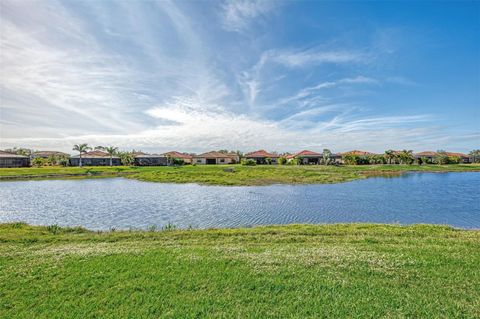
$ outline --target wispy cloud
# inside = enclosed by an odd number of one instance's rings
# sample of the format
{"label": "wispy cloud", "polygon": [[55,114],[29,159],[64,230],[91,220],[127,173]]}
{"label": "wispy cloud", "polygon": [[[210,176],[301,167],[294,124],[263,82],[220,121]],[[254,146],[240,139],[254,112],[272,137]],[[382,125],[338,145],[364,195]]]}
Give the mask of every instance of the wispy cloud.
{"label": "wispy cloud", "polygon": [[226,30],[239,32],[245,30],[249,25],[252,20],[264,16],[275,7],[275,2],[272,0],[230,0],[223,3],[221,7],[221,12],[223,20],[223,26]]}
{"label": "wispy cloud", "polygon": [[368,55],[359,51],[337,50],[327,50],[320,48],[310,48],[312,49],[300,50],[270,50],[264,53],[263,61],[271,61],[285,66],[291,68],[297,68],[311,66],[328,63],[336,64],[351,63],[363,63],[367,61]]}

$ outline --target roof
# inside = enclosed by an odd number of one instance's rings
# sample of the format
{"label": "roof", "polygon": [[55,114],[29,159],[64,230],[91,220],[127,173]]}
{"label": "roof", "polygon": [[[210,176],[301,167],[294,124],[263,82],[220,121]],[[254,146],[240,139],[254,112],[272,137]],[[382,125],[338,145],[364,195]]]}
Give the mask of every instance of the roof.
{"label": "roof", "polygon": [[286,156],[287,159],[289,159],[297,157],[310,157],[308,156],[315,157],[319,157],[323,156],[323,154],[315,152],[308,150],[303,150],[303,151],[293,154]]}
{"label": "roof", "polygon": [[247,158],[278,158],[279,156],[268,152],[264,150],[259,150],[257,151],[252,152],[245,154],[246,159]]}
{"label": "roof", "polygon": [[63,156],[69,156],[71,155],[63,152],[55,151],[37,151],[32,153],[33,156],[56,156],[54,155]]}
{"label": "roof", "polygon": [[[438,152],[429,151],[426,151],[422,152],[414,154],[416,156],[434,156],[438,155]],[[449,152],[445,152],[445,155],[450,156],[455,156],[460,157],[467,158],[470,157],[466,154],[462,153]]]}
{"label": "roof", "polygon": [[373,155],[375,154],[367,151],[356,150],[352,150],[352,151],[341,153],[338,154],[341,155],[353,155],[360,156]]}
{"label": "roof", "polygon": [[[96,150],[95,150],[93,151],[87,152],[82,154],[82,158],[110,158],[110,155],[107,153],[102,151]],[[79,155],[74,155],[76,156],[72,156],[72,158],[79,158]],[[117,156],[112,156],[112,158],[120,158]]]}
{"label": "roof", "polygon": [[424,151],[422,152],[413,154],[416,156],[436,156],[437,154],[437,152],[429,151]]}
{"label": "roof", "polygon": [[230,158],[233,156],[231,155],[222,153],[215,151],[212,151],[208,152],[194,156],[197,158]]}
{"label": "roof", "polygon": [[3,151],[0,151],[0,157],[5,158],[30,158],[27,156],[19,155]]}
{"label": "roof", "polygon": [[169,151],[171,152],[167,152],[160,155],[163,155],[168,156],[176,158],[187,159],[192,159],[192,156],[190,155],[185,153],[181,153],[176,151]]}
{"label": "roof", "polygon": [[447,152],[444,153],[448,156],[453,156],[464,157],[468,158],[469,156],[463,153]]}

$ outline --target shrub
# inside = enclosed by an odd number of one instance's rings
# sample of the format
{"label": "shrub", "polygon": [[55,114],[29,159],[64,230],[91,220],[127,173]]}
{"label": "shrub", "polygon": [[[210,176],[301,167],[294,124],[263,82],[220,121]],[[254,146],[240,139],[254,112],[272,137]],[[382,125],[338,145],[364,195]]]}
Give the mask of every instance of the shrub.
{"label": "shrub", "polygon": [[250,166],[254,166],[256,165],[256,161],[252,159],[246,159],[242,160],[242,165]]}
{"label": "shrub", "polygon": [[287,161],[285,157],[279,157],[277,161],[279,165],[284,165],[286,162]]}
{"label": "shrub", "polygon": [[32,166],[40,167],[44,165],[45,165],[46,162],[45,159],[38,157],[37,157],[32,160]]}

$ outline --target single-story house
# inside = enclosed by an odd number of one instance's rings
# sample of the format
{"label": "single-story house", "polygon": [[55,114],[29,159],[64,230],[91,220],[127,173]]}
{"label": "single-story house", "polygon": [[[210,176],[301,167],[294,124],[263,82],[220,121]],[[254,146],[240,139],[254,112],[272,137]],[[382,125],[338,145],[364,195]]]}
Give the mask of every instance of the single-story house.
{"label": "single-story house", "polygon": [[446,151],[446,155],[450,157],[459,157],[461,163],[469,163],[471,162],[470,157],[469,155],[463,153],[447,152]]}
{"label": "single-story house", "polygon": [[[110,155],[102,151],[96,150],[88,152],[82,154],[82,166],[110,166]],[[80,158],[79,154],[74,156],[71,156],[69,161],[71,166],[79,166]],[[117,156],[112,156],[112,165],[117,166],[121,165],[121,159]]]}
{"label": "single-story house", "polygon": [[429,151],[426,151],[422,152],[413,154],[414,158],[417,159],[421,158],[425,158],[429,161],[432,162],[434,158],[437,154],[437,152]]}
{"label": "single-story house", "polygon": [[249,159],[255,160],[257,164],[267,164],[267,159],[270,159],[272,164],[277,164],[278,160],[280,156],[275,154],[270,153],[264,150],[259,150],[257,151],[248,153],[243,156],[248,160]]}
{"label": "single-story house", "polygon": [[[287,161],[295,158],[299,159],[299,164],[305,165],[320,164],[323,158],[323,153],[319,153],[308,150],[303,150],[303,151],[293,154],[287,155],[286,157]],[[330,161],[333,162],[339,162],[341,159],[341,155],[332,153],[330,156]]]}
{"label": "single-story house", "polygon": [[160,154],[165,156],[168,158],[175,158],[182,159],[185,164],[191,164],[192,162],[192,155],[175,151],[171,151],[162,154]]}
{"label": "single-story house", "polygon": [[[426,158],[431,162],[433,162],[434,158],[438,155],[438,152],[428,151],[423,151],[425,152],[415,153],[414,156],[416,159],[421,158]],[[459,157],[461,163],[470,163],[471,161],[470,156],[467,155],[467,154],[451,152],[445,152],[445,156],[446,155],[450,157]]]}
{"label": "single-story house", "polygon": [[30,166],[30,158],[27,156],[19,155],[7,152],[1,151],[0,152],[0,168],[5,168],[22,167],[26,167]]}
{"label": "single-story house", "polygon": [[232,164],[239,163],[240,163],[240,157],[237,153],[233,152],[228,152],[230,153],[225,154],[231,157],[232,159]]}
{"label": "single-story house", "polygon": [[140,152],[136,152],[132,155],[134,155],[134,165],[139,166],[164,166],[168,165],[168,160],[167,156],[163,155],[153,154],[148,154]]}
{"label": "single-story house", "polygon": [[52,156],[59,157],[70,157],[70,154],[65,153],[57,151],[36,151],[31,154],[31,158],[48,158]]}
{"label": "single-story house", "polygon": [[311,164],[320,164],[322,157],[323,159],[323,154],[307,150],[303,150],[303,151],[293,154],[286,156],[286,159],[289,160],[296,158],[298,159],[300,164],[308,165]]}
{"label": "single-story house", "polygon": [[208,165],[221,164],[232,164],[235,162],[231,155],[226,154],[214,151],[210,151],[212,152],[209,152],[193,156],[193,163],[196,164],[202,165],[204,164]]}

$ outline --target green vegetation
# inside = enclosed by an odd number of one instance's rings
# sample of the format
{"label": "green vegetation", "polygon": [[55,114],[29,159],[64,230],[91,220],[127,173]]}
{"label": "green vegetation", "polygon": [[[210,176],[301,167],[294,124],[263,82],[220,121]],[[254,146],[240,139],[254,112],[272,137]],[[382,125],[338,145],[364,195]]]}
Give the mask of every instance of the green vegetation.
{"label": "green vegetation", "polygon": [[420,225],[404,227],[396,226],[359,224],[314,226],[308,225],[273,226],[244,229],[193,230],[137,231],[91,232],[81,228],[37,227],[18,223],[0,225],[0,317],[7,318],[312,318],[406,318],[480,318],[480,231],[456,230],[448,227]]}
{"label": "green vegetation", "polygon": [[57,167],[23,168],[0,169],[0,179],[51,178],[94,177],[101,177],[124,176],[144,181],[183,183],[195,183],[215,185],[253,185],[284,184],[333,183],[344,182],[374,176],[397,176],[403,172],[412,171],[441,172],[480,171],[480,164],[459,164],[457,165],[355,165],[350,166],[300,165],[258,165],[254,166],[242,165],[195,165],[160,167],[133,167],[125,166],[103,167]]}

